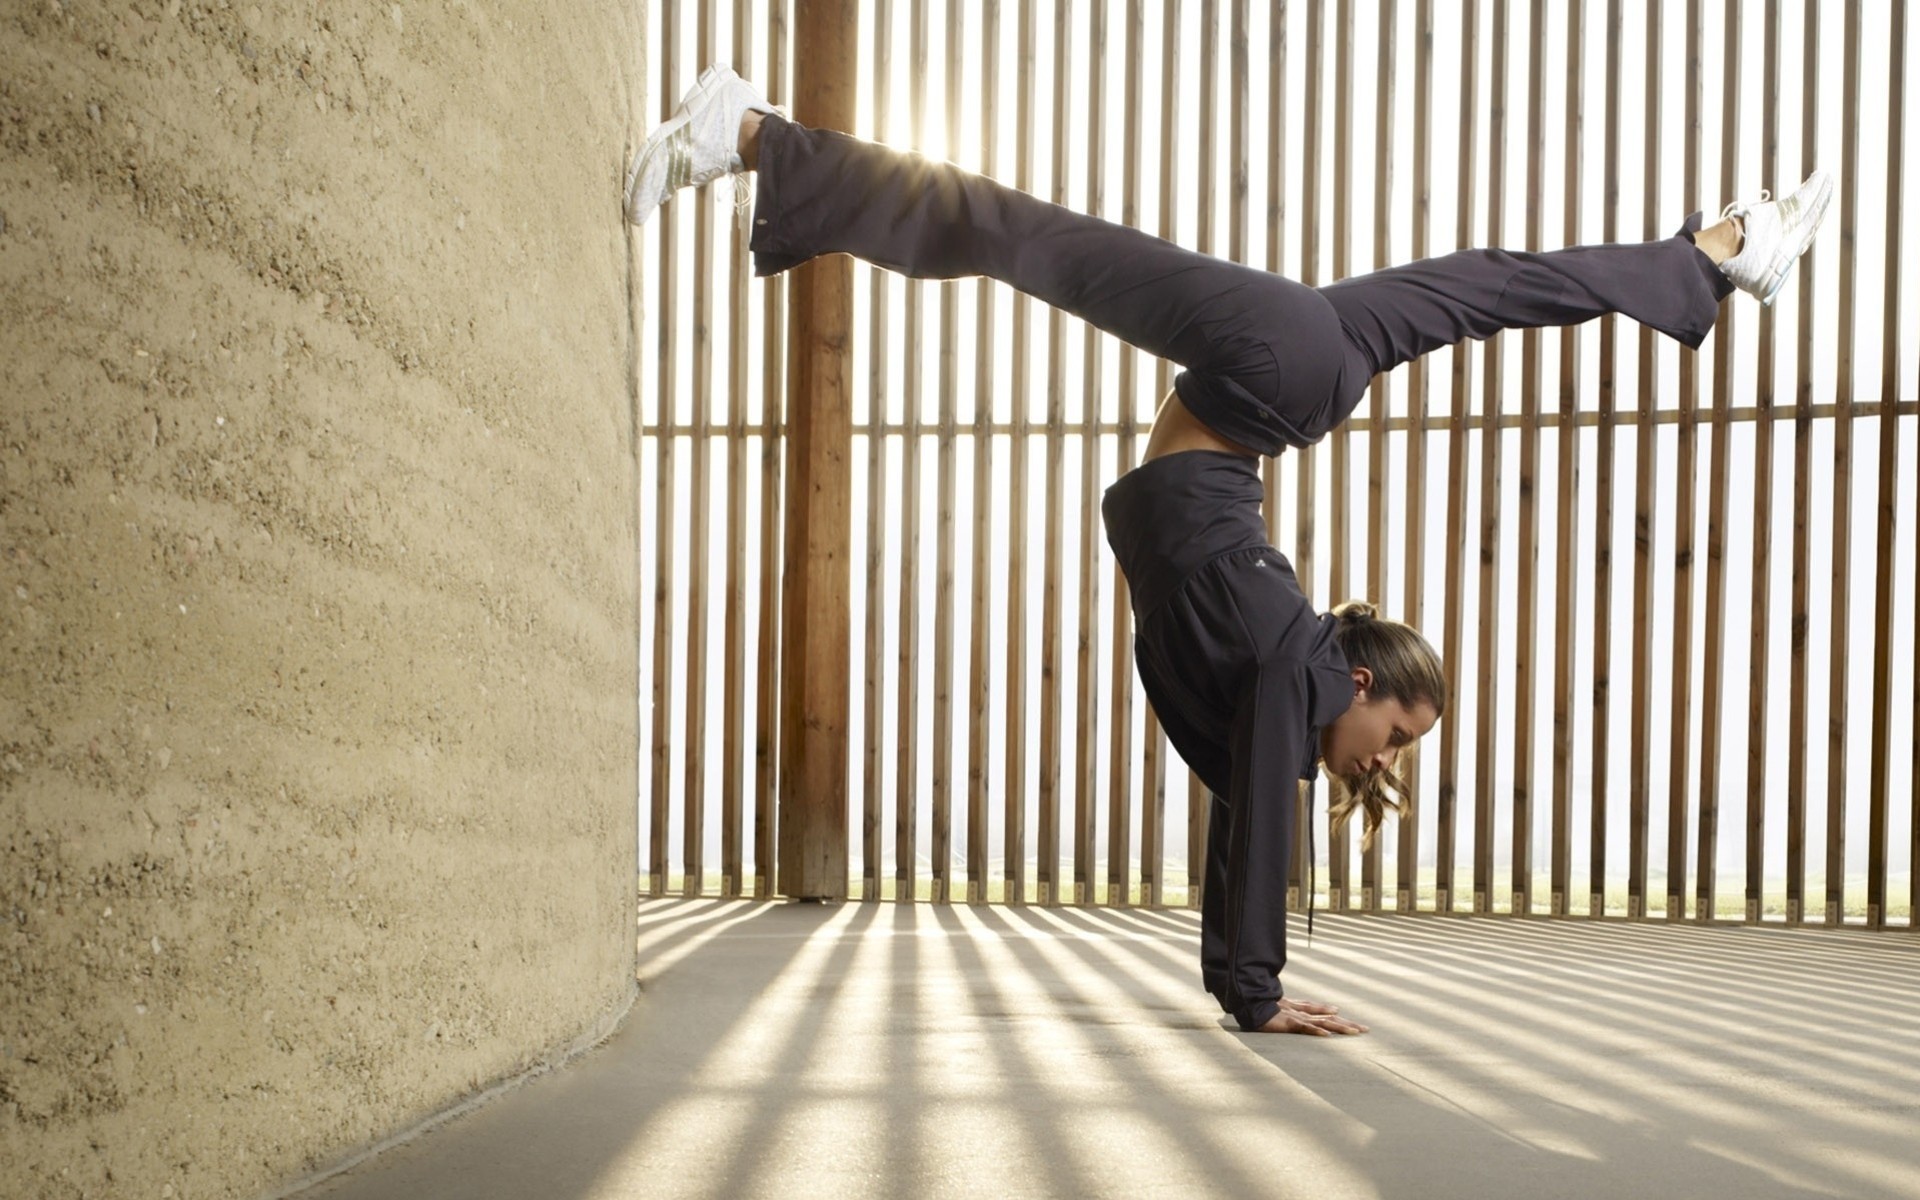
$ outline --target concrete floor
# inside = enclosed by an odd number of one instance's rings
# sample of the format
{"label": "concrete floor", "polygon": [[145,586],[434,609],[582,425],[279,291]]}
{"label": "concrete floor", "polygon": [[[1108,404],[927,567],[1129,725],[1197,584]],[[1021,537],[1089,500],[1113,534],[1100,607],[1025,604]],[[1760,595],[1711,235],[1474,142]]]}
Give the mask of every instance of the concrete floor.
{"label": "concrete floor", "polygon": [[1338,1003],[1373,1032],[1345,1039],[1238,1034],[1197,986],[1197,916],[1182,912],[654,901],[639,910],[642,996],[622,1029],[597,1051],[311,1190],[311,1198],[944,1197],[1715,1197],[1920,1197],[1920,938],[1911,933],[1322,914],[1311,948],[1299,922],[1288,993]]}

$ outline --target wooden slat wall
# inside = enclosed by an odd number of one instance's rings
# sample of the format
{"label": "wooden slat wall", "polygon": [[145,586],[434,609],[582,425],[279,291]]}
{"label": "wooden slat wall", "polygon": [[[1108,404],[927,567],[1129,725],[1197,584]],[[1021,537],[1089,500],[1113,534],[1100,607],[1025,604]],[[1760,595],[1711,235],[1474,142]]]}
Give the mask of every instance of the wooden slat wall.
{"label": "wooden slat wall", "polygon": [[[1269,527],[1317,605],[1361,595],[1437,634],[1455,689],[1438,736],[1404,761],[1421,815],[1362,855],[1356,897],[1346,836],[1327,846],[1328,900],[1344,908],[1420,910],[1569,914],[1584,852],[1588,914],[1715,919],[1723,853],[1741,859],[1745,918],[1838,923],[1910,924],[1920,833],[1896,847],[1897,806],[1920,809],[1920,733],[1893,662],[1910,636],[1897,600],[1916,588],[1902,488],[1920,407],[1903,316],[1916,283],[1902,253],[1908,25],[1903,7],[1771,0],[1461,0],[1316,0],[1260,6],[1248,0],[875,0],[860,68],[891,135],[1029,188],[1046,154],[1049,197],[1099,214],[1117,185],[1119,221],[1312,283],[1505,238],[1524,172],[1526,248],[1569,244],[1594,220],[1608,242],[1639,212],[1639,237],[1665,237],[1680,210],[1787,189],[1817,161],[1824,69],[1842,133],[1832,225],[1773,310],[1735,296],[1702,355],[1637,330],[1629,373],[1619,324],[1518,336],[1518,373],[1504,372],[1499,339],[1374,382],[1369,405],[1319,447],[1265,464]],[[967,902],[1130,903],[1198,902],[1210,802],[1138,699],[1128,595],[1098,525],[1101,491],[1132,463],[1171,371],[995,284],[901,284],[872,272],[859,356],[872,407],[854,442],[867,461],[865,670],[858,715],[864,897],[956,899],[962,858]],[[783,439],[786,405],[784,288],[751,278],[747,229],[722,226],[715,202],[676,200],[638,242],[648,322],[640,376],[656,383],[642,435],[652,604],[643,607],[646,891],[702,895],[716,860],[720,895],[771,895],[774,871]],[[787,0],[659,6],[658,116],[722,44],[781,100],[787,75]],[[1856,360],[1869,262],[1882,263],[1878,387]],[[1613,562],[1620,505],[1632,505],[1633,564],[1622,606]],[[1793,427],[1792,505],[1772,503],[1776,438]],[[1434,162],[1434,96],[1454,95],[1457,144]],[[1790,596],[1774,588],[1776,516],[1791,524]],[[1854,485],[1876,496],[1873,546],[1854,544]],[[1167,840],[1164,777],[1173,766],[1188,818]],[[1525,75],[1525,134],[1508,138],[1509,82]],[[1396,107],[1402,37],[1412,52],[1412,103]],[[1444,360],[1451,371],[1445,413],[1430,412],[1430,380]],[[1885,193],[1861,186],[1862,159],[1886,157]],[[1454,887],[1463,837],[1471,842],[1471,905]],[[1626,55],[1643,58],[1644,92],[1621,90]],[[1873,622],[1853,624],[1849,597],[1870,586]],[[1427,508],[1428,472],[1445,471],[1445,510]],[[1617,664],[1632,669],[1624,706],[1610,686]],[[1304,836],[1289,882],[1304,904]],[[1631,495],[1615,450],[1632,438]],[[1780,153],[1797,120],[1799,155]],[[1809,804],[1825,817],[1810,846]]]}

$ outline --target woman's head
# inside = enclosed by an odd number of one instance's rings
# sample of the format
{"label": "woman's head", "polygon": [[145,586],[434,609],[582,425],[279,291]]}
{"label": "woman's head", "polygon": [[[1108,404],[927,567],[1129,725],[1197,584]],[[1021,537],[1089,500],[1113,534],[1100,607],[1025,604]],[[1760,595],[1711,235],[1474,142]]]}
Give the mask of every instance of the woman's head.
{"label": "woman's head", "polygon": [[[1357,808],[1363,811],[1364,842],[1370,845],[1388,806],[1405,817],[1410,801],[1406,787],[1394,771],[1400,752],[1430,730],[1444,711],[1447,686],[1440,658],[1425,638],[1408,625],[1379,617],[1371,604],[1352,600],[1337,607],[1335,637],[1349,665],[1355,687],[1353,704],[1322,731],[1320,748],[1325,767],[1336,781],[1329,813],[1337,829]],[[1388,798],[1387,788],[1399,793],[1399,799]]]}

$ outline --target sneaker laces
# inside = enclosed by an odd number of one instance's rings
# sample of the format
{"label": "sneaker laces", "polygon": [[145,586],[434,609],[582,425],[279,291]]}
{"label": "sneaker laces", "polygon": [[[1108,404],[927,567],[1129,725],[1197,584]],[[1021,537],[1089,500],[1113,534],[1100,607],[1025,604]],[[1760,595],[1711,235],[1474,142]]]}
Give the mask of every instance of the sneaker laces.
{"label": "sneaker laces", "polygon": [[750,231],[753,196],[746,170],[731,173],[729,177],[733,193],[733,203],[736,227],[743,232]]}
{"label": "sneaker laces", "polygon": [[1767,189],[1762,189],[1759,194],[1759,199],[1751,202],[1734,201],[1725,206],[1720,215],[1720,219],[1743,217],[1754,208],[1771,200],[1771,192]]}

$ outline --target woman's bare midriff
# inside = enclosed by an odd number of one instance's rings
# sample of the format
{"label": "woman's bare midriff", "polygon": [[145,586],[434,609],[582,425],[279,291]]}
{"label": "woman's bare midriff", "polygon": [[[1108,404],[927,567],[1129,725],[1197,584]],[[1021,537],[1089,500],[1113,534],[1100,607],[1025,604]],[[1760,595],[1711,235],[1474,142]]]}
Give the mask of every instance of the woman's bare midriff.
{"label": "woman's bare midriff", "polygon": [[1175,392],[1170,391],[1157,413],[1142,460],[1143,463],[1170,454],[1193,450],[1211,450],[1258,458],[1257,452],[1218,435],[1194,417]]}

